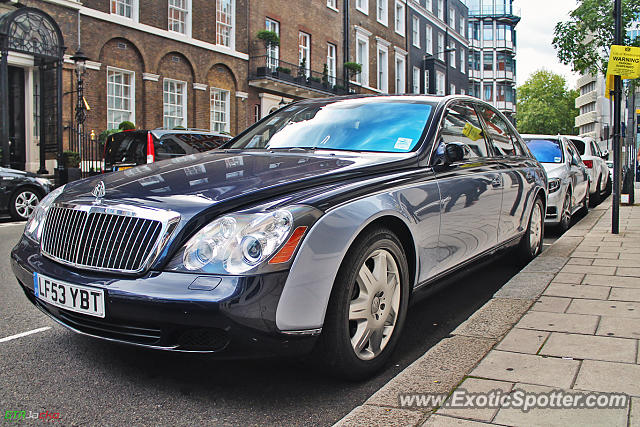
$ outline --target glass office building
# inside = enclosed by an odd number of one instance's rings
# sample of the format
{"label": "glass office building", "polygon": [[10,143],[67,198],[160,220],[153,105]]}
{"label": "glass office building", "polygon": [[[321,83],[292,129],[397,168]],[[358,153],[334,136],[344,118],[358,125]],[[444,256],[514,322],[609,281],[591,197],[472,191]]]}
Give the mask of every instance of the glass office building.
{"label": "glass office building", "polygon": [[516,32],[515,28],[520,19],[520,11],[512,6],[512,0],[464,0],[469,10],[468,22],[469,56],[469,94],[489,102],[513,120],[516,110],[516,93],[515,89],[516,75]]}

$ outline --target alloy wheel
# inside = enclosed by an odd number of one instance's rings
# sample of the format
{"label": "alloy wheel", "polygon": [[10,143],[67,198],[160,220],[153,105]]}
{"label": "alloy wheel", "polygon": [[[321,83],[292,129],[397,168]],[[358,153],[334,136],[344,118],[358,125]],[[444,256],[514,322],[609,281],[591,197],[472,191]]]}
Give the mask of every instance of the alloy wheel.
{"label": "alloy wheel", "polygon": [[390,340],[397,322],[400,305],[401,290],[399,269],[396,261],[391,253],[384,249],[378,249],[371,253],[360,267],[349,306],[349,329],[351,345],[357,357],[362,360],[371,360],[380,354]]}
{"label": "alloy wheel", "polygon": [[32,214],[39,202],[39,199],[37,195],[31,191],[26,190],[22,192],[16,197],[15,202],[15,209],[19,216],[26,219]]}
{"label": "alloy wheel", "polygon": [[534,255],[538,253],[540,249],[542,236],[542,226],[543,222],[542,215],[542,211],[540,205],[536,203],[531,214],[529,238],[529,244],[532,251]]}

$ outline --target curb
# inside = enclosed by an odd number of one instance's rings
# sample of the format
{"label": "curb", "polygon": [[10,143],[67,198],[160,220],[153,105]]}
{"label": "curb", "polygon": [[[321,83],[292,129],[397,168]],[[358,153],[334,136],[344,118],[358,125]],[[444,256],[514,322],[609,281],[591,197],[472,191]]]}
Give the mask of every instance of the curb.
{"label": "curb", "polygon": [[451,393],[514,326],[536,301],[569,260],[569,256],[580,244],[585,236],[605,213],[612,203],[610,197],[603,201],[524,268],[514,276],[486,303],[453,331],[449,337],[442,340],[387,383],[361,405],[355,408],[334,425],[339,427],[362,426],[387,426],[392,425],[415,426],[422,425],[437,408],[431,407],[407,408],[401,407],[397,397],[401,393]]}

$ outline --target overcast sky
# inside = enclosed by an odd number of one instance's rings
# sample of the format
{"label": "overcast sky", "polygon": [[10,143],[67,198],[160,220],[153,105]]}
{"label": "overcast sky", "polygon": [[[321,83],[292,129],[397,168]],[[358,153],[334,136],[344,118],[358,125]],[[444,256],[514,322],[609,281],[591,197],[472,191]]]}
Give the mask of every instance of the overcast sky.
{"label": "overcast sky", "polygon": [[532,73],[543,67],[564,76],[568,83],[570,89],[574,90],[578,75],[572,72],[570,67],[559,63],[555,50],[552,45],[553,33],[556,22],[568,20],[568,13],[577,6],[576,0],[514,0],[513,7],[521,9],[521,20],[517,26],[517,52],[516,56],[517,66],[517,85],[521,86]]}

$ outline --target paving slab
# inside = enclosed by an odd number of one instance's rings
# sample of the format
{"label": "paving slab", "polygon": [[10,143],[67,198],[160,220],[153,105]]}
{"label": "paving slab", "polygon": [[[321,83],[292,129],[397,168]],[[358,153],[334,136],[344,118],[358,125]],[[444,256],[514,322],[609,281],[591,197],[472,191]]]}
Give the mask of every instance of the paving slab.
{"label": "paving slab", "polygon": [[631,408],[629,422],[629,427],[640,427],[640,398],[632,398],[631,401]]}
{"label": "paving slab", "polygon": [[564,283],[573,284],[581,284],[586,274],[576,273],[558,273],[552,280],[552,282]]}
{"label": "paving slab", "polygon": [[568,273],[589,274],[593,274],[614,275],[617,267],[595,266],[587,266],[569,265],[565,265],[561,271],[561,273]]}
{"label": "paving slab", "polygon": [[465,427],[474,427],[489,426],[493,424],[451,417],[442,415],[434,414],[422,425],[428,427],[454,427],[458,426]]}
{"label": "paving slab", "polygon": [[[571,298],[566,298],[551,296],[545,296],[543,295],[531,306],[530,311],[537,311],[552,312],[561,313],[565,312],[571,301]],[[574,286],[580,286],[579,284]]]}
{"label": "paving slab", "polygon": [[640,303],[633,302],[613,301],[608,301],[584,299],[574,299],[569,306],[566,313],[586,314],[631,318],[640,318]]}
{"label": "paving slab", "polygon": [[[471,407],[463,408],[450,408],[446,405],[451,402],[453,396],[450,396],[443,406],[435,413],[439,414],[452,416],[479,421],[490,422],[498,411],[498,408],[475,408]],[[455,390],[464,390],[468,393],[488,393],[495,390],[502,390],[506,395],[511,389],[514,383],[474,378],[468,378]]]}
{"label": "paving slab", "polygon": [[587,359],[620,362],[635,363],[636,359],[637,340],[604,336],[597,336],[576,334],[558,333],[553,332],[549,337],[538,354],[559,357],[570,357],[578,359]]}
{"label": "paving slab", "polygon": [[577,250],[571,254],[570,257],[575,258],[598,259],[618,259],[618,253],[608,252],[600,252],[594,251],[592,252],[580,251]]}
{"label": "paving slab", "polygon": [[596,333],[597,335],[618,337],[623,338],[627,338],[640,339],[640,322],[631,321],[627,318],[614,317],[606,316],[602,316]]}
{"label": "paving slab", "polygon": [[599,391],[604,392],[616,392],[625,393],[634,396],[640,396],[640,365],[612,362],[585,360],[580,368],[574,387],[574,389]]}
{"label": "paving slab", "polygon": [[493,298],[477,311],[468,319],[453,331],[451,335],[460,335],[478,337],[485,337],[497,339],[505,335],[530,307],[532,303],[532,300],[496,298]]}
{"label": "paving slab", "polygon": [[629,276],[636,277],[640,278],[640,268],[638,267],[618,267],[616,271],[616,275],[621,276]]}
{"label": "paving slab", "polygon": [[[460,383],[465,376],[492,347],[497,341],[493,339],[479,338],[462,336],[458,335],[442,340],[369,398],[366,404],[391,407],[400,407],[398,397],[399,393],[447,393]],[[422,411],[429,411],[433,409],[428,407],[415,408]]]}
{"label": "paving slab", "polygon": [[536,354],[551,332],[526,329],[515,328],[510,331],[496,347],[497,350]]}
{"label": "paving slab", "polygon": [[640,278],[631,277],[615,276],[597,275],[587,274],[583,280],[582,284],[605,286],[621,287],[630,288],[636,288],[640,289]]}
{"label": "paving slab", "polygon": [[494,294],[494,298],[504,298],[527,299],[534,300],[541,295],[544,290],[554,277],[554,273],[519,273],[513,277],[498,291]]}
{"label": "paving slab", "polygon": [[549,357],[493,350],[480,363],[471,373],[470,376],[513,382],[523,382],[533,384],[546,385],[554,387],[570,388],[580,363],[576,360],[567,360]]}
{"label": "paving slab", "polygon": [[608,299],[611,287],[587,285],[565,284],[552,282],[546,289],[543,295],[556,296],[560,297],[575,298],[600,299]]}
{"label": "paving slab", "polygon": [[[598,266],[605,266],[628,267],[640,267],[640,255],[637,259],[594,259],[591,265]],[[575,258],[578,259],[580,258]]]}
{"label": "paving slab", "polygon": [[424,413],[419,411],[394,408],[385,408],[367,405],[363,405],[356,408],[346,416],[335,424],[335,426],[344,427],[351,427],[370,426],[374,427],[399,426],[417,426],[421,424],[425,417]]}
{"label": "paving slab", "polygon": [[597,260],[595,260],[591,258],[570,258],[568,262],[566,263],[569,265],[591,265]]}
{"label": "paving slab", "polygon": [[[582,409],[578,408],[574,409],[556,408],[535,408],[525,412],[518,408],[501,408],[492,422],[499,424],[513,426],[531,426],[550,427],[581,426],[608,426],[627,427],[627,408],[611,409]],[[517,383],[513,388],[530,393],[548,393],[559,390],[548,387]],[[565,389],[564,393],[570,393],[573,391]]]}
{"label": "paving slab", "polygon": [[609,296],[609,300],[627,301],[640,302],[640,289],[630,288],[621,288],[613,287]]}
{"label": "paving slab", "polygon": [[598,316],[586,314],[570,314],[564,313],[536,312],[530,311],[515,325],[519,328],[545,331],[566,332],[573,333],[592,334],[596,331],[598,320]]}

